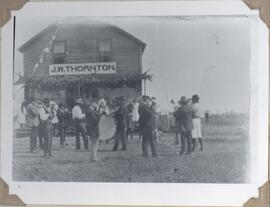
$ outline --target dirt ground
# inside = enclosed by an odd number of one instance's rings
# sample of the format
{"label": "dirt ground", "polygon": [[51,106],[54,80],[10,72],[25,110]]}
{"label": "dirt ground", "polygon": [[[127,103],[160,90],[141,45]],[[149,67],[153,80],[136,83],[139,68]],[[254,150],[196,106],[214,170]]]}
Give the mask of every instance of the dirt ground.
{"label": "dirt ground", "polygon": [[15,181],[84,182],[154,182],[161,183],[165,182],[188,183],[243,183],[248,181],[247,171],[248,173],[249,148],[245,125],[241,122],[234,123],[233,121],[205,125],[203,129],[204,139],[204,150],[200,152],[197,148],[190,156],[186,155],[179,156],[180,146],[172,145],[174,138],[174,133],[165,133],[161,134],[160,142],[157,147],[158,154],[157,158],[142,158],[141,143],[136,135],[132,141],[129,140],[128,149],[126,152],[120,151],[115,152],[111,151],[113,143],[101,143],[99,150],[99,162],[91,162],[90,157],[90,152],[79,151],[75,151],[75,137],[67,137],[68,146],[60,149],[59,142],[59,138],[54,138],[53,143],[53,156],[49,159],[43,158],[41,149],[34,154],[29,154],[29,138],[15,138],[13,145],[13,177]]}

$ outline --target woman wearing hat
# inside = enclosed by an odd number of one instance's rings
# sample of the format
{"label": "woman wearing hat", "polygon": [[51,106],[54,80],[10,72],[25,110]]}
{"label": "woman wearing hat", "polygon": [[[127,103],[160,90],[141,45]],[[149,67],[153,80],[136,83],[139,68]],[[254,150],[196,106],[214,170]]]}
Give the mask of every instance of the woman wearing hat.
{"label": "woman wearing hat", "polygon": [[199,104],[199,96],[196,94],[192,96],[192,104],[194,112],[192,122],[193,122],[192,137],[193,141],[192,139],[193,146],[192,150],[194,150],[196,146],[196,139],[198,139],[200,144],[200,149],[202,152],[203,148],[202,136],[201,127],[201,112]]}

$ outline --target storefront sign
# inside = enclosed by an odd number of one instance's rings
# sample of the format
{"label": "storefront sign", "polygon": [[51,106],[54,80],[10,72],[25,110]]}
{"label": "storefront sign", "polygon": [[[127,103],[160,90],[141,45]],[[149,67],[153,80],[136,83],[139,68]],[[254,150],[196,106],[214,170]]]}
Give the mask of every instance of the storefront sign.
{"label": "storefront sign", "polygon": [[71,64],[58,64],[50,65],[49,68],[49,75],[77,75],[96,74],[111,74],[116,73],[116,63],[112,62],[107,62],[109,63],[91,63]]}

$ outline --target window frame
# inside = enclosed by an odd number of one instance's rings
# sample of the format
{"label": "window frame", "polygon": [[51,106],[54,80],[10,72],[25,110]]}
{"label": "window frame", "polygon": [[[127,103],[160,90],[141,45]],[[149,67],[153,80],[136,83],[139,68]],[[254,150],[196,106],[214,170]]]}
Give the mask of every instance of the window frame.
{"label": "window frame", "polygon": [[[99,38],[97,47],[98,51],[98,57],[100,62],[107,62],[111,62],[113,58],[113,52],[112,48],[113,44],[112,43],[112,39],[100,39]],[[109,43],[110,47],[110,51],[100,51],[100,43],[105,41],[109,41],[110,45]],[[103,58],[104,57],[109,57],[109,61],[104,61]],[[104,55],[108,53],[110,55],[106,56],[108,55]]]}
{"label": "window frame", "polygon": [[[67,61],[67,40],[57,40],[53,42],[52,48],[53,64],[65,64]],[[63,43],[64,45],[64,52],[62,53],[55,53],[55,44],[58,43]],[[63,58],[63,63],[56,63],[56,61],[55,60],[59,58]]]}

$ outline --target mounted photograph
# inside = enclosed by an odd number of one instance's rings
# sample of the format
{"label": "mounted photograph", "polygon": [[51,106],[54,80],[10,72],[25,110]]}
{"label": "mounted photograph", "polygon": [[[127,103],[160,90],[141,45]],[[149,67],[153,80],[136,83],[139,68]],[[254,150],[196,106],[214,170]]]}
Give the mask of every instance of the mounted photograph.
{"label": "mounted photograph", "polygon": [[240,1],[169,1],[130,1],[28,2],[20,9],[11,12],[11,18],[1,29],[1,126],[0,175],[3,185],[12,199],[16,198],[26,205],[90,205],[171,206],[239,206],[252,203],[258,196],[263,197],[268,184],[268,100],[269,94],[268,29],[257,10],[252,10]]}

